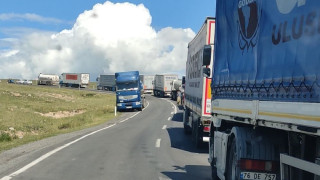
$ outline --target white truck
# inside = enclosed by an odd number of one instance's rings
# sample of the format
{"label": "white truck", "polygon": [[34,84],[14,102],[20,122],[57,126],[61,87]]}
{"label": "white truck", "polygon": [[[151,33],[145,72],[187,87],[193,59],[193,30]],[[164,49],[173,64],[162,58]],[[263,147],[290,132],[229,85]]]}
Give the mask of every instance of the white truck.
{"label": "white truck", "polygon": [[174,80],[178,80],[178,75],[176,74],[156,74],[154,80],[154,89],[153,91],[155,96],[161,97],[170,96],[171,94],[171,82]]}
{"label": "white truck", "polygon": [[180,79],[176,80],[173,80],[171,83],[171,99],[175,101],[177,101],[178,92],[181,92],[182,90],[182,80]]}
{"label": "white truck", "polygon": [[243,179],[256,180],[320,180],[320,73],[320,39],[319,22],[320,0],[266,0],[239,1],[217,0],[216,11],[216,30],[213,68],[206,68],[213,63],[210,57],[210,47],[205,48],[203,60],[204,72],[208,75],[212,74],[212,82],[211,86],[212,100],[209,151],[209,162],[212,168],[212,179],[229,180]]}
{"label": "white truck", "polygon": [[59,83],[59,76],[54,74],[44,74],[40,73],[38,77],[38,85],[58,85]]}
{"label": "white truck", "polygon": [[89,73],[62,73],[60,79],[60,85],[68,87],[79,87],[84,88],[88,86],[89,84],[90,77]]}
{"label": "white truck", "polygon": [[[198,33],[193,40],[189,43],[188,48],[188,53],[186,65],[185,87],[184,92],[184,112],[183,117],[184,131],[187,135],[191,132],[193,141],[196,147],[200,147],[203,143],[209,141],[209,137],[211,113],[211,94],[210,87],[211,81],[210,77],[205,76],[202,71],[202,64],[203,50],[206,44],[213,47],[215,27],[215,18],[207,17],[202,27]],[[213,62],[213,57],[211,56],[209,61]],[[212,62],[211,65],[212,68]]]}
{"label": "white truck", "polygon": [[101,74],[97,79],[97,89],[100,90],[115,91],[116,89],[115,74],[103,75]]}
{"label": "white truck", "polygon": [[156,76],[152,75],[140,75],[140,79],[142,82],[144,90],[144,93],[150,93],[150,95],[153,91],[153,87],[154,77]]}

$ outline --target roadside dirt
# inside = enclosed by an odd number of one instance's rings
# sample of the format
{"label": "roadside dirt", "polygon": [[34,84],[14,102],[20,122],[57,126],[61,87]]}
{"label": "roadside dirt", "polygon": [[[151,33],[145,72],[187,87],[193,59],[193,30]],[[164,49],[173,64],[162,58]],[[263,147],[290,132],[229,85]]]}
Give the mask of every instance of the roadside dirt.
{"label": "roadside dirt", "polygon": [[74,110],[72,111],[65,111],[51,112],[45,113],[35,112],[35,113],[45,117],[50,117],[56,119],[68,117],[71,117],[77,115],[82,114],[86,111],[84,110]]}

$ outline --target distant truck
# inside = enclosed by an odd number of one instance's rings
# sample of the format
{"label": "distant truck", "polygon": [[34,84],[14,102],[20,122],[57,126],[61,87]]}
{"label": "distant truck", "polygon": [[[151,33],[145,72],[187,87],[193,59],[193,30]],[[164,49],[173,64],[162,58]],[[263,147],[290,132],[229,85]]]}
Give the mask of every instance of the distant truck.
{"label": "distant truck", "polygon": [[58,85],[59,83],[59,77],[58,75],[50,74],[44,74],[40,73],[38,77],[38,85]]}
{"label": "distant truck", "polygon": [[89,84],[90,77],[89,73],[62,73],[61,76],[60,81],[60,85],[68,87],[79,87],[84,88],[88,86]]}
{"label": "distant truck", "polygon": [[153,85],[154,79],[154,75],[140,75],[140,79],[143,85],[144,91],[144,93],[150,93],[150,95],[153,91]]}
{"label": "distant truck", "polygon": [[100,90],[115,91],[116,89],[115,75],[114,74],[110,74],[108,75],[100,75],[97,79],[97,89]]}
{"label": "distant truck", "polygon": [[173,80],[171,83],[171,99],[175,101],[177,101],[178,92],[181,92],[182,86],[182,81],[181,79],[179,80]]}
{"label": "distant truck", "polygon": [[[202,59],[203,54],[205,45],[213,45],[214,40],[215,20],[214,18],[208,17],[205,21],[202,27],[198,33],[192,41],[188,45],[188,53],[186,65],[186,69],[184,97],[184,105],[185,103],[183,118],[184,130],[186,134],[192,133],[192,139],[196,147],[200,147],[203,142],[209,142],[209,137],[211,113],[211,93],[210,89],[211,79],[203,74]],[[209,60],[213,61],[212,55]]]}
{"label": "distant truck", "polygon": [[115,73],[116,85],[116,106],[118,111],[130,109],[138,109],[140,112],[145,106],[145,99],[142,84],[140,80],[139,71],[130,71],[126,72],[119,72]]}
{"label": "distant truck", "polygon": [[171,84],[173,80],[178,80],[178,75],[174,74],[161,74],[163,75],[158,74],[156,76],[155,74],[154,85],[154,96],[160,97],[171,96]]}

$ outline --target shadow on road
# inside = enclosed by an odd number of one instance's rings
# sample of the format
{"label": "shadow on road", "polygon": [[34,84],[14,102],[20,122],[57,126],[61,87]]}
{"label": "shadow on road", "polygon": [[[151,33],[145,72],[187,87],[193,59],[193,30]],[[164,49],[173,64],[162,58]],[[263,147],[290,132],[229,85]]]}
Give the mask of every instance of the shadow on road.
{"label": "shadow on road", "polygon": [[183,112],[177,112],[177,113],[173,115],[172,120],[173,121],[179,122],[183,122]]}
{"label": "shadow on road", "polygon": [[192,141],[190,135],[186,135],[183,128],[179,128],[178,127],[174,128],[169,128],[167,129],[170,139],[171,143],[171,147],[182,150],[194,153],[208,154],[208,143],[203,143],[203,144],[200,148],[196,148],[196,147]]}
{"label": "shadow on road", "polygon": [[[204,180],[210,180],[210,174],[211,170],[210,166],[189,165],[188,165],[187,165],[184,167],[174,166],[174,167],[176,171],[172,172],[163,172],[161,173],[173,180],[195,180],[199,179]],[[186,172],[181,172],[181,171],[185,171]]]}

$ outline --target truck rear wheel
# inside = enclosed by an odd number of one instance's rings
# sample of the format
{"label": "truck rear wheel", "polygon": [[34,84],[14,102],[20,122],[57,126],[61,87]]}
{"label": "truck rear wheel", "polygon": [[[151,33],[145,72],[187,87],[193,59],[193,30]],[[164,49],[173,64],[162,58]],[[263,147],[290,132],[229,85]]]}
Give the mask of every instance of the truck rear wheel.
{"label": "truck rear wheel", "polygon": [[212,163],[211,165],[211,171],[212,175],[211,173],[212,179],[213,180],[220,180],[217,175],[217,169]]}
{"label": "truck rear wheel", "polygon": [[238,161],[238,154],[236,144],[236,140],[237,139],[233,138],[228,155],[227,166],[227,170],[226,168],[227,173],[226,176],[226,180],[238,180],[240,176],[240,170],[238,166],[237,167]]}
{"label": "truck rear wheel", "polygon": [[200,122],[198,119],[197,121],[193,121],[192,132],[192,137],[196,147],[198,148],[201,147],[202,143],[203,145],[203,139],[202,141],[203,136],[202,129],[203,129],[201,125],[200,126]]}
{"label": "truck rear wheel", "polygon": [[183,114],[183,118],[184,132],[186,134],[190,134],[191,133],[191,129],[188,125],[189,117],[189,113],[187,109],[185,109]]}
{"label": "truck rear wheel", "polygon": [[211,174],[212,180],[220,180],[217,175],[217,168],[215,166],[214,153],[214,130],[213,126],[211,126],[210,131],[209,148],[209,159],[211,159],[210,166],[211,164]]}

